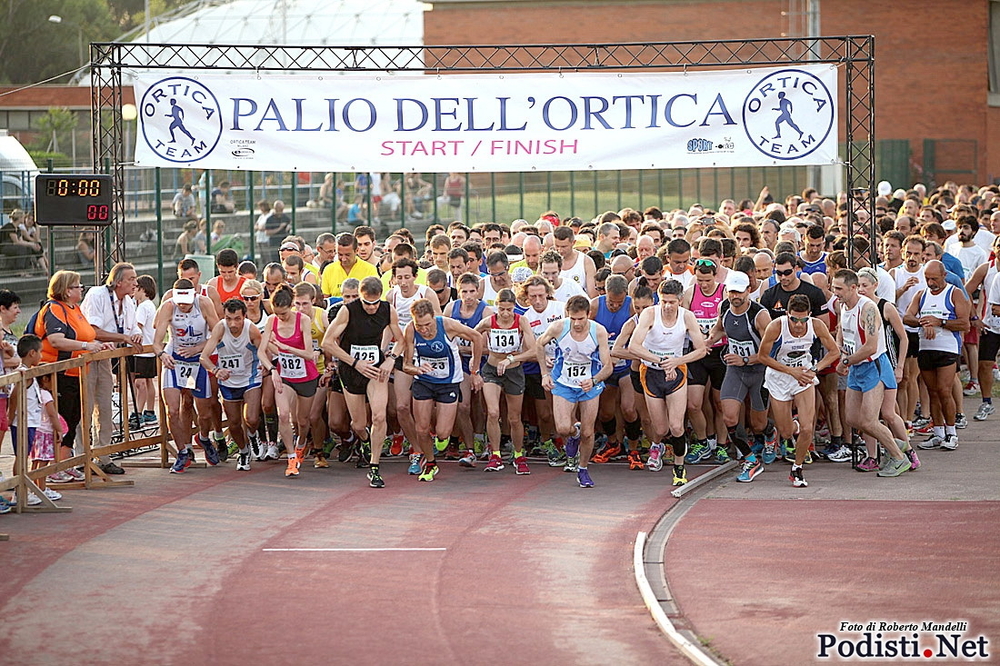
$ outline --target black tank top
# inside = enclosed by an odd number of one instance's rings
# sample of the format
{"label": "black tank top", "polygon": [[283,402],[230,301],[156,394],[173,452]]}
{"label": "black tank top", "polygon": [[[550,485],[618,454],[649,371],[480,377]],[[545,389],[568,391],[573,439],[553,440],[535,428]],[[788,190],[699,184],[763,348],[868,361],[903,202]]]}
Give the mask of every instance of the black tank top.
{"label": "black tank top", "polygon": [[390,324],[390,306],[388,302],[381,301],[375,314],[370,314],[364,310],[364,305],[360,298],[346,305],[349,313],[349,321],[341,337],[340,347],[348,351],[352,345],[368,346],[373,345],[381,347],[383,334]]}

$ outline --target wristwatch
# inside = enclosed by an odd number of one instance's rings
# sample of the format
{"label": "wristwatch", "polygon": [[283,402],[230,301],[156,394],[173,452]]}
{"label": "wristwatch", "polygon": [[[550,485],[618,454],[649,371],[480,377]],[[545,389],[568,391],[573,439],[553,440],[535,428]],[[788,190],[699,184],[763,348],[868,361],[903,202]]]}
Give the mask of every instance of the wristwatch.
{"label": "wristwatch", "polygon": [[748,356],[744,356],[742,357],[743,365],[746,366],[749,364],[749,358]]}
{"label": "wristwatch", "polygon": [[515,362],[514,356],[512,354],[508,354],[506,358],[509,364]]}

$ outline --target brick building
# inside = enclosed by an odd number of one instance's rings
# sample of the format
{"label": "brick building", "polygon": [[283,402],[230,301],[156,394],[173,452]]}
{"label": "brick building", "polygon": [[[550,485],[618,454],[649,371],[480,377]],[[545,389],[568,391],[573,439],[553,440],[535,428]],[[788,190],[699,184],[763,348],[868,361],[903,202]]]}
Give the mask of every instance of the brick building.
{"label": "brick building", "polygon": [[[941,183],[947,180],[982,183],[1000,180],[1000,76],[989,60],[1000,61],[1000,1],[990,0],[819,0],[820,35],[876,35],[876,138],[908,140],[911,178]],[[790,15],[806,4],[800,0],[523,0],[434,0],[433,8],[424,15],[424,45],[601,43],[776,38],[789,33]]]}

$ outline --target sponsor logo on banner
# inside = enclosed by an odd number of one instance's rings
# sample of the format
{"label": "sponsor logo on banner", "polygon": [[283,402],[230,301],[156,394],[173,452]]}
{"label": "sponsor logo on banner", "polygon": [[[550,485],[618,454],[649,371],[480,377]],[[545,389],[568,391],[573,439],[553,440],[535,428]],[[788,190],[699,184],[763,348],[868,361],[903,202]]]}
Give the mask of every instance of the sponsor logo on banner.
{"label": "sponsor logo on banner", "polygon": [[202,83],[186,77],[171,77],[152,84],[142,97],[140,107],[142,117],[141,134],[147,145],[159,157],[170,162],[191,163],[203,159],[215,149],[222,135],[222,117],[220,104],[215,95]]}
{"label": "sponsor logo on banner", "polygon": [[782,160],[799,160],[812,153],[824,143],[834,126],[836,102],[829,89],[818,77],[802,69],[784,69],[767,75],[758,82],[747,96],[743,106],[744,131],[757,150],[770,157]]}

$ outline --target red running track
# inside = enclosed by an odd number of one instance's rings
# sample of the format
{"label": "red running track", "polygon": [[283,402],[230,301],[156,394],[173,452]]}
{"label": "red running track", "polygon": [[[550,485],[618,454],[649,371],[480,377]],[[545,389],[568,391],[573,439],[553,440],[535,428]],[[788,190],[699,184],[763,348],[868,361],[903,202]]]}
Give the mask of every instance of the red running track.
{"label": "red running track", "polygon": [[[181,478],[159,470],[130,470],[135,488],[67,493],[70,514],[4,516],[0,524],[12,540],[0,545],[0,663],[15,654],[19,663],[50,664],[246,664],[377,663],[438,664],[680,664],[683,660],[655,627],[637,592],[630,563],[636,531],[649,529],[672,502],[669,473],[631,472],[621,465],[591,466],[597,488],[578,489],[574,476],[536,463],[530,476],[515,476],[510,469],[495,475],[445,464],[435,483],[419,483],[398,463],[383,464],[386,489],[368,489],[361,470],[335,464],[328,470],[304,470],[301,479],[283,479],[283,464],[255,464],[253,472],[237,474],[232,468],[191,470]],[[418,552],[268,552],[268,548],[375,548],[445,548]]]}

